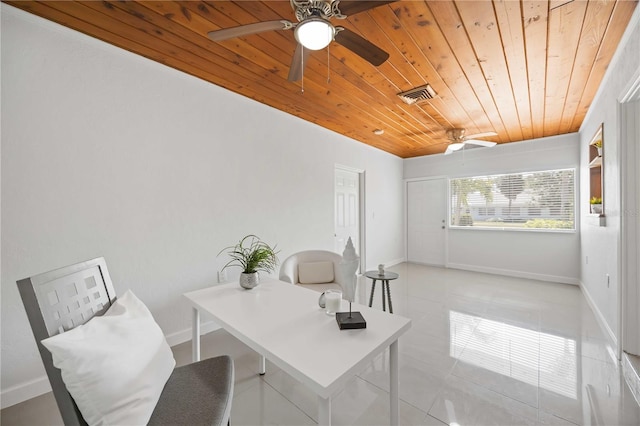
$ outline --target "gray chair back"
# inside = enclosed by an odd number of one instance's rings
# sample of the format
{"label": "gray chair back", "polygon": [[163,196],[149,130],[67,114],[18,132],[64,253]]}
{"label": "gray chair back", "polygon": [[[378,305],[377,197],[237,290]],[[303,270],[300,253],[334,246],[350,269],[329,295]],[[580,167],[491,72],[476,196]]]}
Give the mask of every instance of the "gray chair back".
{"label": "gray chair back", "polygon": [[17,282],[18,288],[42,359],[53,390],[54,395],[65,425],[87,425],[62,380],[60,369],[54,368],[51,353],[42,345],[41,340],[66,331],[85,323],[94,316],[103,314],[112,304],[116,298],[112,282],[108,272],[104,258],[101,257],[23,279]]}

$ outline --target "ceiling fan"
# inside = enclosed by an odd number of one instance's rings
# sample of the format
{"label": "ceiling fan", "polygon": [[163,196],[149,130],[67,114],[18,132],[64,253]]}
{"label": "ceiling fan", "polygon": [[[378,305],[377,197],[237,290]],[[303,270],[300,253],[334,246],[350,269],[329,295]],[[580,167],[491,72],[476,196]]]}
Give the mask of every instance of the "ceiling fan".
{"label": "ceiling fan", "polygon": [[298,22],[294,23],[285,19],[248,24],[209,32],[207,37],[216,42],[238,37],[274,30],[286,30],[293,29],[297,44],[293,57],[288,77],[288,81],[296,81],[300,79],[303,73],[303,67],[310,50],[320,50],[328,46],[331,41],[335,41],[350,50],[375,66],[379,66],[388,59],[389,54],[354,32],[346,28],[334,25],[329,21],[333,18],[338,19],[345,19],[351,15],[393,2],[382,0],[367,1],[363,0],[289,0]]}
{"label": "ceiling fan", "polygon": [[447,147],[443,155],[448,155],[460,150],[465,150],[473,148],[488,147],[496,146],[496,142],[484,141],[471,138],[477,138],[495,136],[498,134],[494,132],[487,132],[474,134],[466,136],[465,134],[466,130],[462,128],[453,128],[446,131],[447,136],[451,142]]}

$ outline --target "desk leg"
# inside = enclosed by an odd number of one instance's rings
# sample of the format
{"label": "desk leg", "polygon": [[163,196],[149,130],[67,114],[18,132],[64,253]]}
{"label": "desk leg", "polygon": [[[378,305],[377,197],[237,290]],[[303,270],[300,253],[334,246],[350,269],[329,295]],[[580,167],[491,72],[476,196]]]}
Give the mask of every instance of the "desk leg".
{"label": "desk leg", "polygon": [[199,312],[197,308],[193,308],[192,323],[192,361],[195,362],[200,361],[200,317]]}
{"label": "desk leg", "polygon": [[398,350],[398,339],[390,345],[390,419],[390,425],[395,426],[399,425],[399,373]]}
{"label": "desk leg", "polygon": [[322,425],[331,426],[331,398],[323,398],[318,395],[318,425]]}
{"label": "desk leg", "polygon": [[259,374],[261,375],[265,375],[266,373],[266,359],[264,356],[260,356]]}

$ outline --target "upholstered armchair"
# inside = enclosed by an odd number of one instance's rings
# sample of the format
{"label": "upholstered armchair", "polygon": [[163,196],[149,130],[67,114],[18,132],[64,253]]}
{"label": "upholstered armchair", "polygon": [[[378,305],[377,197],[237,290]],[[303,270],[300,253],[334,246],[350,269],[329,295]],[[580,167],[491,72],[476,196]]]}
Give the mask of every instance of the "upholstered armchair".
{"label": "upholstered armchair", "polygon": [[340,264],[342,260],[342,256],[333,252],[322,250],[310,250],[298,252],[290,256],[282,262],[279,276],[280,280],[321,292],[325,291],[329,289],[343,290]]}

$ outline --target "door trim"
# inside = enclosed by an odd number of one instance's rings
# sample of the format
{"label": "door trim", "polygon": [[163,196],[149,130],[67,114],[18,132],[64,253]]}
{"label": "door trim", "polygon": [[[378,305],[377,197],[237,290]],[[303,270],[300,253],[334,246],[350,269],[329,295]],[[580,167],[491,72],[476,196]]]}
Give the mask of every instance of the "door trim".
{"label": "door trim", "polygon": [[640,103],[640,67],[626,86],[618,100],[619,159],[620,199],[621,222],[618,232],[618,238],[620,253],[618,268],[620,278],[620,286],[618,294],[619,331],[617,353],[620,360],[623,351],[637,355],[640,355],[640,330],[638,326],[640,315],[637,311],[640,306],[640,271],[637,263],[637,254],[640,248],[638,217],[637,205],[640,201],[640,186],[637,179],[639,175],[636,166],[640,157],[640,151],[637,146],[636,138],[640,138],[640,125],[633,120],[627,118],[629,114],[640,113],[640,104],[632,105],[630,103]]}

